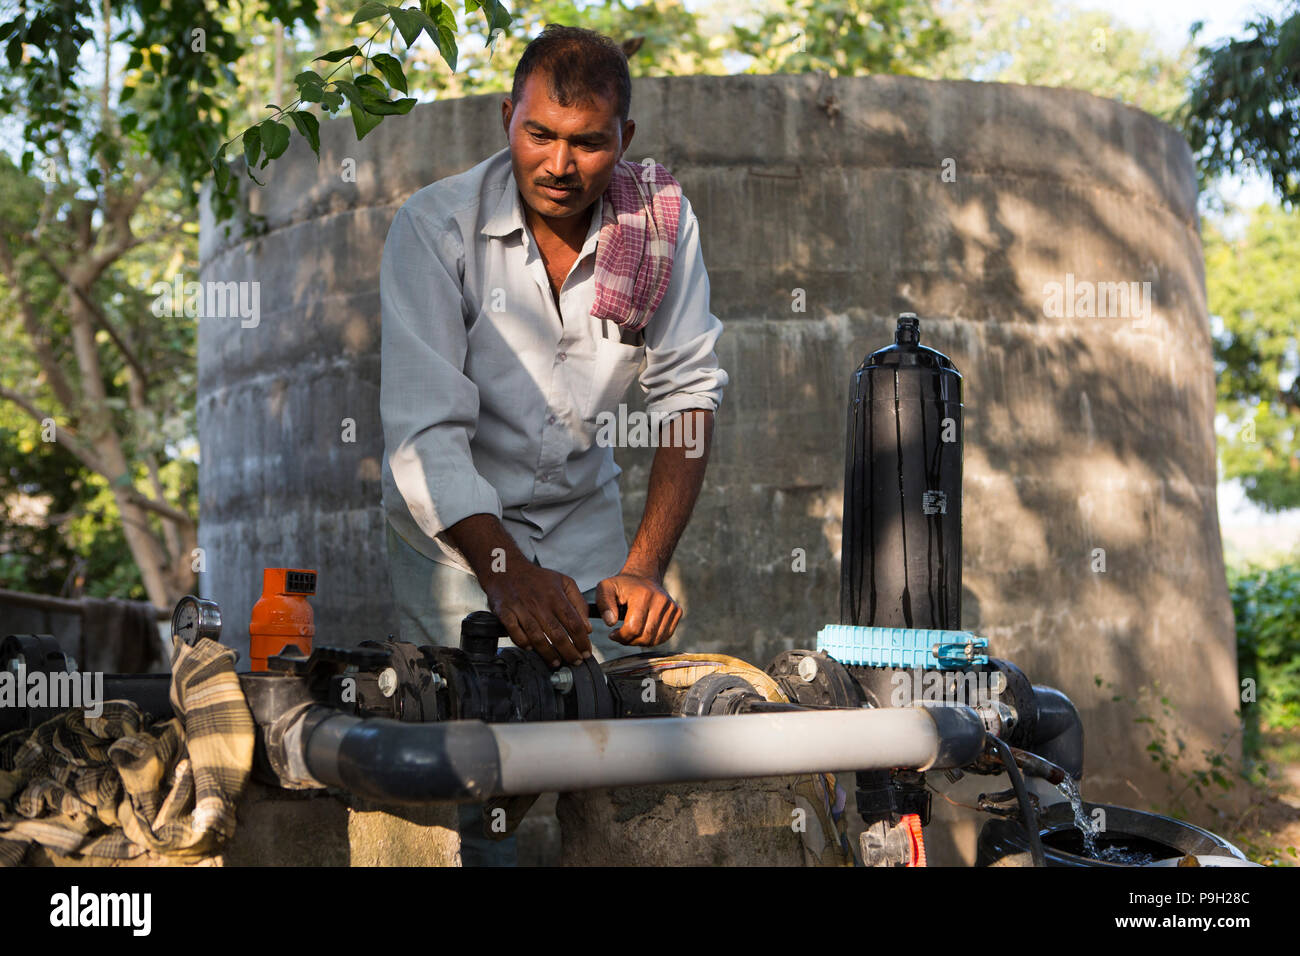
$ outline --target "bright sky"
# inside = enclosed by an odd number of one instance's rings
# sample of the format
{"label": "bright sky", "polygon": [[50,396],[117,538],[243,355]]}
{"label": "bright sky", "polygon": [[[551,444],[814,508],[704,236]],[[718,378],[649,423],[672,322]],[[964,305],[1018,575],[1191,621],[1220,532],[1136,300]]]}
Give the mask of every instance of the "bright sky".
{"label": "bright sky", "polygon": [[1280,0],[1080,0],[1078,7],[1105,10],[1134,27],[1146,29],[1170,48],[1177,48],[1184,42],[1193,23],[1200,19],[1205,25],[1197,41],[1207,43],[1240,34],[1240,27],[1257,13],[1270,13],[1276,18],[1286,5]]}

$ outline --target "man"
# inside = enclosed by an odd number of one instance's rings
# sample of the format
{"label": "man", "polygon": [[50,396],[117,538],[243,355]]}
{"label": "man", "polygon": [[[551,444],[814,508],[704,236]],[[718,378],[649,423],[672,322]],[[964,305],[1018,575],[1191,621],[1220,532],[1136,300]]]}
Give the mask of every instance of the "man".
{"label": "man", "polygon": [[[712,315],[696,217],[663,166],[622,162],[634,132],[626,58],[616,44],[592,31],[552,25],[528,45],[517,66],[511,95],[501,106],[508,146],[471,169],[418,190],[398,211],[385,243],[381,276],[383,322],[381,407],[385,436],[383,487],[394,595],[406,641],[455,643],[464,614],[488,604],[517,646],[532,648],[553,667],[659,644],[671,637],[684,614],[662,579],[701,488],[716,409],[729,379],[714,354],[722,323]],[[614,414],[637,373],[652,416],[663,418],[642,520],[629,549],[623,527],[618,475],[604,415]],[[624,622],[607,636],[592,631],[587,603],[594,602],[608,627]]]}

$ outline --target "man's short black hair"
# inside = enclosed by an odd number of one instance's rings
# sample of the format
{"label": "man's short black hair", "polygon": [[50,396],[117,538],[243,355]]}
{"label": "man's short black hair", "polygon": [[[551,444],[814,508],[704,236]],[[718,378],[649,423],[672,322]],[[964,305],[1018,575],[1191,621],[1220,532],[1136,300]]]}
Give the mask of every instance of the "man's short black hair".
{"label": "man's short black hair", "polygon": [[630,109],[631,87],[627,59],[621,47],[608,37],[592,30],[548,23],[543,31],[528,44],[517,65],[513,79],[511,98],[516,105],[522,96],[528,77],[538,69],[549,76],[550,95],[562,106],[591,102],[593,98],[614,96],[620,123],[627,123]]}

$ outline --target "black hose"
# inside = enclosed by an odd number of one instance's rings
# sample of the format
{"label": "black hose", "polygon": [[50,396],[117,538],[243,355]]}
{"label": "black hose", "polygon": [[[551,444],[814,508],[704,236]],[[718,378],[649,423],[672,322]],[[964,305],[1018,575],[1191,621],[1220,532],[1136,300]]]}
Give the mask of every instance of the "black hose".
{"label": "black hose", "polygon": [[993,746],[1002,762],[1010,779],[1020,807],[1023,824],[1027,833],[1032,860],[1035,867],[1046,867],[1045,858],[1035,812],[1031,803],[1024,780],[1010,747],[1004,741],[989,733],[986,737],[989,744]]}

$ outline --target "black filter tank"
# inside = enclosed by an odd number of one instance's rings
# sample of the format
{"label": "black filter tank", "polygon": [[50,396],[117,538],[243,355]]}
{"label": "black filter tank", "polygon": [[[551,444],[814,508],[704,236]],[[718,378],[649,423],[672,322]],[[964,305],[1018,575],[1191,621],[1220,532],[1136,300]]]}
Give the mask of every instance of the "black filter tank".
{"label": "black filter tank", "polygon": [[945,355],[919,344],[919,321],[913,313],[899,316],[895,343],[870,354],[853,375],[849,400],[842,543],[841,625],[960,630],[961,564],[962,410],[960,373]]}

